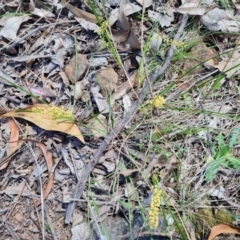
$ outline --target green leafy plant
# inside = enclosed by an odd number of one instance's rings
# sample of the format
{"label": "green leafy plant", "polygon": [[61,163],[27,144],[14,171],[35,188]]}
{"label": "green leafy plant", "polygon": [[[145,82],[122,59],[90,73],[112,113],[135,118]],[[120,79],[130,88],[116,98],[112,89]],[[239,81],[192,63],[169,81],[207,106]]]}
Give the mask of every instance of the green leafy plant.
{"label": "green leafy plant", "polygon": [[238,128],[234,128],[231,134],[230,138],[229,143],[226,144],[224,140],[224,136],[221,134],[218,135],[216,139],[217,140],[217,144],[216,145],[213,149],[214,154],[213,159],[208,165],[206,171],[206,181],[208,182],[212,180],[215,177],[220,166],[223,166],[229,168],[240,169],[240,159],[239,159],[235,157],[234,156],[232,152],[235,144],[237,140],[239,134],[239,130]]}

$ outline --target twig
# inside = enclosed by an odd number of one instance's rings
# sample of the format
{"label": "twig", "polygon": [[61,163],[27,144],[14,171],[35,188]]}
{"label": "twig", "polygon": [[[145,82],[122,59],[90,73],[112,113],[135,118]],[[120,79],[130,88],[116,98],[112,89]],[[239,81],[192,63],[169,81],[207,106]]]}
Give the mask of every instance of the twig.
{"label": "twig", "polygon": [[[164,73],[170,64],[171,59],[173,55],[175,47],[176,46],[172,45],[168,52],[166,59],[164,63],[161,68],[159,67],[154,71],[149,80],[150,83],[146,82],[140,94],[139,99],[134,102],[131,108],[122,120],[117,125],[105,138],[93,156],[90,162],[86,166],[79,181],[78,182],[76,187],[73,192],[72,198],[77,199],[81,198],[84,189],[87,181],[91,172],[95,166],[98,162],[103,153],[103,152],[110,143],[120,132],[124,127],[133,117],[137,113],[138,107],[146,96],[149,89],[149,84],[151,84],[159,77]],[[69,203],[66,213],[65,224],[69,224],[71,220],[72,214],[74,210],[76,204],[75,200]],[[174,35],[174,40],[178,41],[188,20],[188,15],[184,15],[184,17],[175,36]]]}
{"label": "twig", "polygon": [[47,221],[48,224],[51,231],[51,232],[53,239],[54,240],[58,240],[58,239],[55,233],[54,229],[52,225],[52,223],[49,216],[48,209],[46,203],[44,203],[44,208],[45,214]]}
{"label": "twig", "polygon": [[12,237],[13,240],[20,240],[20,238],[17,234],[13,229],[12,225],[11,225],[7,220],[4,224],[5,227]]}
{"label": "twig", "polygon": [[143,3],[142,15],[141,24],[142,28],[141,29],[141,46],[142,60],[142,64],[145,74],[147,83],[149,84],[149,88],[152,99],[154,97],[153,95],[152,86],[151,86],[149,78],[147,69],[146,64],[145,54],[143,48],[143,44],[144,40],[143,35],[144,18],[145,12],[145,0]]}

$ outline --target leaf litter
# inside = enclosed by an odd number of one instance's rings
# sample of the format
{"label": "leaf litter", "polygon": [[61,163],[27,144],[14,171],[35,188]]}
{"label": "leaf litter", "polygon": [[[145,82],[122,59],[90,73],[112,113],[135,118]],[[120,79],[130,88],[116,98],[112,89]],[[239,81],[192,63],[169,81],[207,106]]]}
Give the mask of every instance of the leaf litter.
{"label": "leaf litter", "polygon": [[[100,2],[80,2],[55,0],[42,2],[8,1],[1,5],[0,30],[0,87],[1,191],[4,222],[1,226],[2,237],[29,239],[34,237],[56,239],[95,239],[94,234],[101,238],[106,237],[98,225],[107,221],[107,229],[110,239],[136,239],[140,237],[156,236],[154,232],[149,232],[148,214],[154,187],[161,188],[168,202],[163,200],[161,207],[166,211],[171,207],[178,210],[177,219],[184,220],[186,216],[193,219],[202,207],[214,207],[216,211],[223,206],[229,207],[232,215],[238,215],[237,204],[240,195],[236,191],[239,185],[237,176],[239,152],[237,134],[231,149],[228,144],[233,129],[238,126],[239,76],[238,51],[239,15],[236,1],[227,7],[216,1],[139,1],[129,2],[124,0]],[[168,56],[166,52],[170,45],[174,46],[175,52],[169,69],[151,85],[151,90],[135,115],[128,117],[139,98],[144,80],[148,86],[154,67],[162,65]],[[129,120],[101,156],[97,164],[92,167],[92,175],[86,175],[87,183],[81,199],[76,198],[82,178],[102,142],[108,142],[109,133],[115,134],[114,130],[122,120],[129,117]],[[240,233],[237,228],[221,224],[216,217],[209,239],[221,233]],[[159,212],[159,220],[163,222],[167,239],[179,237],[179,230],[173,228]],[[186,14],[192,15],[178,42],[173,37]],[[154,97],[165,96],[167,105],[157,110],[152,104]],[[191,238],[202,236],[203,232],[190,227],[189,222],[185,222]],[[47,223],[53,231],[41,230],[40,214],[45,214]],[[222,163],[210,173],[206,168],[220,158]],[[19,227],[10,231],[6,222]],[[164,232],[159,224],[156,234],[160,235]],[[92,223],[93,231],[89,231],[88,221]],[[56,108],[63,114],[56,117]],[[190,195],[195,197],[189,206]],[[122,215],[130,220],[127,225]],[[140,60],[144,52],[146,61]],[[8,215],[5,211],[10,206],[11,210]],[[76,221],[76,216],[81,216],[81,220]],[[67,229],[63,227],[64,222],[68,224]],[[26,231],[26,221],[30,221]],[[34,210],[33,205],[41,207]]]}

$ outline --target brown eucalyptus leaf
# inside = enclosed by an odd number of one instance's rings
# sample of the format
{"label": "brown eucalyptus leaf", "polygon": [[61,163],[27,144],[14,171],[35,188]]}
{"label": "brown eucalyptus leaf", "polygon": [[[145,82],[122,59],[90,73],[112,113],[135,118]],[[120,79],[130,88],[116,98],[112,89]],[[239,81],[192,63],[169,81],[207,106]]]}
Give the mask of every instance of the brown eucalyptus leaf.
{"label": "brown eucalyptus leaf", "polygon": [[2,117],[12,117],[24,119],[29,121],[46,130],[51,131],[56,131],[63,132],[70,135],[74,136],[84,143],[84,139],[77,125],[67,119],[63,119],[59,118],[55,119],[51,114],[45,113],[37,113],[33,111],[33,108],[43,108],[47,110],[45,111],[51,111],[51,106],[44,104],[35,104],[35,105],[21,109],[11,111],[2,115]]}
{"label": "brown eucalyptus leaf", "polygon": [[208,238],[208,240],[213,240],[217,235],[225,233],[230,234],[236,234],[240,235],[240,228],[236,227],[233,227],[229,225],[225,224],[220,224],[215,226],[211,229],[211,230],[210,234]]}
{"label": "brown eucalyptus leaf", "polygon": [[[11,133],[9,142],[10,142],[7,149],[7,154],[4,158],[0,159],[0,170],[6,169],[9,164],[10,160],[10,158],[13,154],[14,153],[21,147],[23,142],[19,142],[19,130],[17,125],[14,121],[13,119],[9,119],[8,123],[10,127],[11,131]],[[24,137],[26,137],[28,133],[28,129],[27,127],[25,134],[24,132]]]}
{"label": "brown eucalyptus leaf", "polygon": [[9,119],[8,123],[10,127],[11,130],[10,141],[7,151],[7,155],[11,155],[14,151],[15,153],[14,149],[17,147],[18,143],[17,140],[18,142],[19,136],[19,130],[17,125],[14,121],[13,119]]}
{"label": "brown eucalyptus leaf", "polygon": [[[52,169],[54,164],[52,154],[51,152],[48,152],[46,147],[43,143],[34,141],[39,147],[42,151],[47,164],[48,171],[49,177],[47,185],[43,193],[43,199],[47,199],[46,198],[50,192],[52,188],[53,184],[53,176]],[[37,205],[41,204],[41,199],[40,199],[36,201],[35,202],[35,206],[39,206]]]}

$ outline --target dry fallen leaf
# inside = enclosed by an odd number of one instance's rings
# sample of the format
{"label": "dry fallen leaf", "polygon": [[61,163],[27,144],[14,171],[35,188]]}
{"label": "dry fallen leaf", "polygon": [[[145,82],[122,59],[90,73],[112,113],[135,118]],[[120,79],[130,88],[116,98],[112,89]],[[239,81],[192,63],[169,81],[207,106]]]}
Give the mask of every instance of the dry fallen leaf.
{"label": "dry fallen leaf", "polygon": [[119,172],[119,174],[121,174],[125,177],[127,177],[133,174],[134,173],[139,172],[139,169],[126,169]]}
{"label": "dry fallen leaf", "polygon": [[2,28],[0,32],[0,36],[2,36],[9,39],[14,40],[17,38],[17,33],[21,24],[24,22],[28,21],[31,17],[24,15],[26,16],[17,16],[9,18],[5,23],[3,28]]}
{"label": "dry fallen leaf", "polygon": [[107,133],[107,128],[106,117],[103,115],[101,114],[99,115],[95,118],[94,118],[89,121],[87,126],[91,131],[93,135],[93,136],[98,137],[105,136]]}
{"label": "dry fallen leaf", "polygon": [[112,69],[107,68],[103,67],[102,67],[100,71],[97,73],[96,78],[97,76],[97,81],[100,86],[102,90],[103,95],[106,96],[110,96],[115,88],[118,81],[118,74]]}
{"label": "dry fallen leaf", "polygon": [[14,121],[13,119],[9,119],[8,122],[9,125],[11,130],[10,141],[7,151],[7,155],[11,155],[11,154],[16,151],[14,150],[17,146],[18,144],[17,140],[18,142],[19,136],[19,130],[17,125]]}
{"label": "dry fallen leaf", "polygon": [[65,0],[61,0],[61,3],[70,11],[75,15],[76,15],[76,17],[82,18],[88,21],[93,23],[97,23],[97,21],[96,17],[92,14],[75,7],[70,4]]}
{"label": "dry fallen leaf", "polygon": [[[53,162],[52,153],[47,151],[46,147],[43,143],[35,141],[34,141],[39,147],[42,151],[47,164],[48,171],[49,177],[48,182],[43,194],[43,199],[47,199],[46,198],[50,192],[53,185],[53,176],[52,169],[54,164]],[[39,206],[37,205],[41,204],[41,199],[40,199],[35,202],[35,206]]]}
{"label": "dry fallen leaf", "polygon": [[221,9],[217,7],[215,7],[215,8],[211,10],[206,12],[207,13],[202,16],[201,17],[201,23],[207,27],[210,31],[216,31],[220,30],[224,32],[235,32],[239,33],[240,30],[238,18],[235,16],[233,11],[231,12],[224,10],[226,9]]}
{"label": "dry fallen leaf", "polygon": [[[0,170],[1,170],[5,169],[8,165],[10,161],[9,157],[21,147],[22,143],[21,141],[19,144],[19,130],[17,124],[13,121],[15,120],[9,119],[8,123],[10,127],[11,131],[11,133],[9,142],[10,142],[7,149],[7,154],[4,158],[0,159]],[[28,133],[28,128],[24,135],[26,137]]]}
{"label": "dry fallen leaf", "polygon": [[197,15],[201,15],[206,14],[204,13],[208,10],[207,9],[205,6],[201,6],[200,3],[196,2],[187,2],[185,3],[178,8],[175,8],[176,11],[182,14]]}
{"label": "dry fallen leaf", "polygon": [[218,71],[224,72],[228,78],[229,78],[235,75],[239,74],[240,70],[240,55],[239,51],[240,45],[240,38],[239,36],[236,40],[236,47],[230,52],[229,53],[229,58],[227,58],[223,60],[216,65],[214,63],[213,59],[211,59],[205,63],[207,66],[211,66],[216,68],[220,70]]}
{"label": "dry fallen leaf", "polygon": [[115,100],[116,100],[124,96],[129,90],[133,88],[136,82],[137,76],[137,72],[136,70],[126,82],[125,82],[117,89],[116,90],[113,94],[111,98],[111,104],[113,104]]}
{"label": "dry fallen leaf", "polygon": [[[76,81],[79,81],[81,77],[85,74],[89,66],[89,63],[85,55],[81,54],[76,54],[78,55],[74,55],[70,60],[65,69],[65,72],[69,80],[73,83]],[[77,63],[77,67],[76,69],[76,65]]]}
{"label": "dry fallen leaf", "polygon": [[35,193],[31,191],[25,186],[25,182],[22,182],[18,185],[7,186],[4,190],[0,192],[1,194],[4,193],[11,196],[12,195],[19,195],[28,197],[32,196],[32,198],[35,194]]}
{"label": "dry fallen leaf", "polygon": [[[124,5],[124,12],[125,16],[128,16],[134,13],[139,12],[142,8],[141,6],[131,3],[125,2],[123,3]],[[111,11],[109,19],[109,23],[111,27],[117,20],[118,20],[120,11],[119,12],[119,8],[115,8],[115,9]]]}
{"label": "dry fallen leaf", "polygon": [[119,43],[123,43],[129,44],[130,48],[133,49],[140,49],[140,43],[130,26],[125,14],[126,4],[126,0],[121,0],[120,5],[119,13],[118,18],[117,26],[119,30],[112,30],[113,35],[115,42]]}
{"label": "dry fallen leaf", "polygon": [[174,20],[172,16],[168,16],[167,14],[163,14],[163,13],[156,12],[149,10],[148,12],[148,16],[152,21],[159,22],[162,28],[163,27],[168,27],[170,26],[172,21]]}
{"label": "dry fallen leaf", "polygon": [[210,234],[208,238],[208,240],[213,240],[217,235],[225,233],[230,234],[236,234],[240,235],[240,228],[236,227],[233,227],[229,225],[224,224],[220,224],[215,226],[211,229],[211,230]]}
{"label": "dry fallen leaf", "polygon": [[[73,119],[68,118],[70,117],[62,116],[66,113],[63,109],[44,104],[35,104],[35,105],[22,109],[11,111],[2,115],[2,117],[6,118],[7,117],[12,117],[21,118],[29,121],[46,130],[51,131],[56,131],[63,132],[70,135],[74,136],[84,143],[84,139],[77,125],[73,123]],[[62,114],[59,118],[56,114],[57,111],[62,111],[61,114]]]}
{"label": "dry fallen leaf", "polygon": [[85,30],[90,30],[96,32],[96,33],[100,31],[100,27],[94,23],[88,21],[83,18],[75,17],[75,18],[79,23]]}

